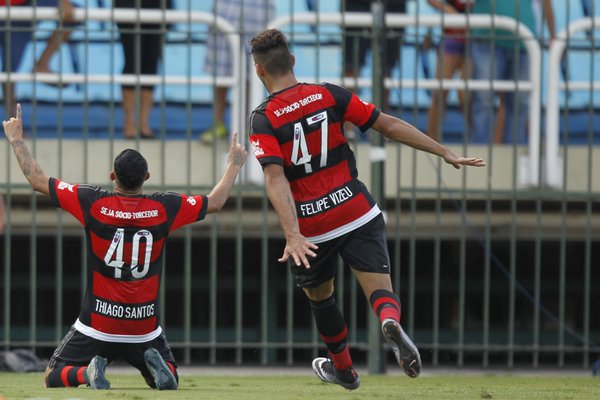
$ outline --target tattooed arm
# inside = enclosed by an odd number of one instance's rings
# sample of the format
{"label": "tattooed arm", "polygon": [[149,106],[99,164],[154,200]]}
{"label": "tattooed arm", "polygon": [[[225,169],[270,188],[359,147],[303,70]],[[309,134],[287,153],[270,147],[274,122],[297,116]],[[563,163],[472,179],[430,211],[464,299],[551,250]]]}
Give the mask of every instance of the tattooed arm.
{"label": "tattooed arm", "polygon": [[21,105],[17,103],[16,117],[13,117],[6,121],[3,121],[4,132],[9,142],[12,146],[19,165],[24,175],[34,190],[49,196],[49,178],[42,170],[38,163],[33,158],[23,138]]}

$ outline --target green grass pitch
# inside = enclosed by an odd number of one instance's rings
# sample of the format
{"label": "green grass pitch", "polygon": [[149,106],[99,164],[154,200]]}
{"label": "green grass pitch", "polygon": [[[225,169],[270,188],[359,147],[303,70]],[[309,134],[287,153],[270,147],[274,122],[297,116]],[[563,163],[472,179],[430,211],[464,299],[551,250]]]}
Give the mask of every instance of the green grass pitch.
{"label": "green grass pitch", "polygon": [[331,400],[342,399],[349,400],[372,399],[446,399],[523,399],[527,400],[570,399],[576,400],[600,399],[600,379],[580,376],[512,375],[483,374],[479,375],[441,375],[423,376],[413,380],[401,375],[361,375],[361,388],[351,393],[336,385],[322,383],[316,377],[308,375],[230,375],[222,376],[202,374],[181,376],[179,390],[159,392],[146,387],[141,376],[136,374],[112,374],[107,370],[107,377],[111,382],[112,388],[107,391],[92,390],[86,387],[58,389],[47,389],[42,387],[42,373],[17,374],[13,373],[0,373],[0,399],[190,399],[209,399],[228,400],[232,399],[289,400],[296,399],[307,400],[326,399]]}

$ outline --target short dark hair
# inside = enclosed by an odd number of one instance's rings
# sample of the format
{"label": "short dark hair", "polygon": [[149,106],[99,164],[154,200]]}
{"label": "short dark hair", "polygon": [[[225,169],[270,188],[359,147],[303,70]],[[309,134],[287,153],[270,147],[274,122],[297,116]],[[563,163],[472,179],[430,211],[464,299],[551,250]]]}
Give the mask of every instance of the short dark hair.
{"label": "short dark hair", "polygon": [[148,170],[148,165],[146,159],[137,151],[133,149],[126,149],[117,155],[114,161],[113,169],[120,185],[126,189],[136,189],[142,186],[145,180]]}
{"label": "short dark hair", "polygon": [[286,36],[280,31],[276,29],[270,29],[259,33],[250,40],[251,52],[254,56],[256,61],[265,68],[268,73],[276,77],[284,75],[293,70],[293,58],[287,44]]}

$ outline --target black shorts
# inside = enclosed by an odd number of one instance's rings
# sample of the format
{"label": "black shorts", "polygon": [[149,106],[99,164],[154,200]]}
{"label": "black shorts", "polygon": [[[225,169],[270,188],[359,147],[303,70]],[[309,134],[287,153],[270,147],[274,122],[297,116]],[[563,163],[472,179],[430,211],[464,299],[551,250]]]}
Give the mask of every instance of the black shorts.
{"label": "black shorts", "polygon": [[293,262],[289,265],[297,286],[311,288],[316,287],[336,276],[338,255],[351,267],[360,271],[376,273],[390,274],[390,261],[385,232],[385,224],[382,214],[378,216],[359,228],[342,236],[325,242],[319,243],[315,258],[309,258],[311,268],[297,267]]}
{"label": "black shorts", "polygon": [[171,349],[165,337],[164,332],[152,341],[141,343],[124,343],[106,342],[95,339],[85,335],[75,329],[75,327],[71,327],[53,354],[48,365],[49,369],[65,366],[87,366],[94,356],[99,355],[107,359],[108,363],[120,358],[124,360],[139,370],[146,380],[154,381],[144,361],[144,352],[149,348],[156,348],[164,359],[176,366],[176,365]]}
{"label": "black shorts", "polygon": [[[346,39],[344,49],[344,71],[349,72],[359,73],[358,69],[365,65],[367,52],[371,46],[371,38],[364,36],[366,28],[358,27],[349,27],[344,29],[344,35]],[[388,29],[386,33],[389,37],[386,41],[383,56],[384,70],[386,78],[390,76],[392,71],[398,62],[400,57],[400,49],[402,45],[402,37],[403,29]],[[371,12],[371,1],[359,1],[346,0],[346,12]],[[406,5],[404,0],[384,1],[384,13],[406,13]]]}

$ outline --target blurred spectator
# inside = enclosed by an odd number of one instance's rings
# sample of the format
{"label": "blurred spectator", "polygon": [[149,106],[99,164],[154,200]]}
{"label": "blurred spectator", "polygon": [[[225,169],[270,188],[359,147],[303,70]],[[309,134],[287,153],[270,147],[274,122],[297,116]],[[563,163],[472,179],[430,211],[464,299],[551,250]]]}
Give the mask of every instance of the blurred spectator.
{"label": "blurred spectator", "polygon": [[[461,78],[466,79],[470,78],[470,63],[466,56],[466,33],[464,28],[444,28],[443,35],[438,51],[436,73],[436,79],[450,79],[459,71]],[[437,141],[440,141],[441,135],[441,123],[445,108],[448,90],[434,90],[432,93],[432,99],[428,114],[428,121],[427,134]],[[464,13],[467,9],[472,7],[474,0],[427,0],[431,6],[445,14],[450,14]],[[464,112],[465,120],[465,125],[470,124],[470,114],[469,110],[470,106],[467,93],[463,91],[458,91],[461,110]]]}
{"label": "blurred spectator", "polygon": [[[472,30],[471,54],[473,61],[473,80],[527,80],[529,73],[529,60],[528,55],[520,38],[512,32],[499,29],[476,28]],[[529,95],[527,91],[507,92],[500,96],[500,112],[506,112],[505,126],[495,127],[492,123],[492,114],[494,110],[494,100],[492,94],[488,91],[477,90],[472,92],[472,112],[473,134],[471,139],[473,143],[488,143],[492,141],[502,143],[515,143],[524,144],[527,140],[527,125],[529,105]],[[533,32],[536,32],[533,0],[500,1],[488,0],[476,0],[472,13],[501,15],[511,17],[521,22]],[[554,22],[551,0],[541,0],[545,19],[552,39],[554,36]],[[492,139],[491,132],[497,129],[497,133]],[[515,104],[517,112],[514,116]],[[502,124],[502,118],[498,120]]]}
{"label": "blurred spectator", "polygon": [[[165,24],[157,23],[141,23],[137,21],[125,23],[118,23],[119,32],[125,61],[122,73],[126,75],[157,75],[159,62],[162,56],[164,32],[166,28]],[[150,114],[153,106],[153,85],[122,85],[122,105],[124,113],[123,136],[129,138],[153,139],[155,137],[149,123]],[[170,9],[172,0],[114,0],[113,4],[115,8],[162,9]],[[139,97],[139,103],[135,102]]]}
{"label": "blurred spectator", "polygon": [[[371,46],[371,38],[364,35],[366,28],[360,27],[344,27],[344,35],[345,41],[343,58],[344,72],[344,77],[357,77],[360,73],[360,69],[365,65],[367,53]],[[392,71],[400,60],[400,51],[402,43],[402,39],[403,29],[391,29],[386,31],[386,35],[392,36],[386,40],[382,53],[384,70],[384,76],[387,78],[391,77]],[[376,0],[343,0],[342,12],[371,12],[371,5]],[[406,13],[406,0],[381,0],[384,7],[384,13]],[[389,90],[384,87],[383,110],[389,113],[390,109]],[[351,124],[349,123],[344,126],[344,130],[350,138],[354,136],[354,130]]]}
{"label": "blurred spectator", "polygon": [[[266,28],[267,24],[275,15],[274,0],[220,0],[215,2],[213,10],[214,14],[225,19],[235,27],[240,35],[242,48],[247,56],[247,67],[249,67],[251,59],[250,55],[249,40],[256,34]],[[229,43],[226,36],[213,30],[208,42],[207,55],[205,62],[205,71],[215,77],[232,76],[233,68]],[[212,127],[201,134],[202,141],[209,144],[216,138],[226,139],[228,130],[225,124],[225,113],[228,91],[228,86],[216,86],[214,94],[214,118]]]}
{"label": "blurred spectator", "polygon": [[[534,32],[543,43],[549,47],[550,42],[553,40],[556,34],[555,29],[555,19],[552,4],[552,0],[545,1],[543,0],[533,0],[533,7],[536,24],[536,29]],[[546,36],[544,30],[544,22],[547,24],[549,37]],[[584,16],[586,11],[585,2],[588,0],[583,0],[582,5]]]}
{"label": "blurred spectator", "polygon": [[[1,57],[2,61],[2,72],[17,72],[25,50],[32,37],[34,26],[32,21],[15,21],[7,20],[0,22],[0,45],[2,49]],[[45,7],[58,7],[63,23],[73,22],[73,12],[74,8],[69,0],[0,0],[0,6],[4,7],[8,6],[13,7],[28,7],[32,6]],[[57,28],[51,35],[43,52],[34,70],[38,72],[49,72],[48,64],[53,54],[57,51],[60,46],[61,42],[66,41],[71,33],[67,30],[61,30]],[[16,108],[15,84],[11,82],[3,82],[2,87],[5,111],[5,115],[11,115]]]}
{"label": "blurred spectator", "polygon": [[591,3],[591,0],[581,0],[581,5],[584,16],[588,17],[592,14],[592,10],[593,6]]}
{"label": "blurred spectator", "polygon": [[[34,71],[40,73],[50,73],[52,72],[49,67],[50,61],[54,53],[60,48],[61,44],[67,42],[71,33],[71,29],[62,30],[57,28],[48,39],[46,47],[38,59],[34,67]],[[59,10],[67,27],[76,25],[72,23],[72,18],[74,7],[69,0],[60,0]],[[36,2],[33,0],[39,6],[50,6],[51,3],[56,7],[57,0],[39,0]]]}

